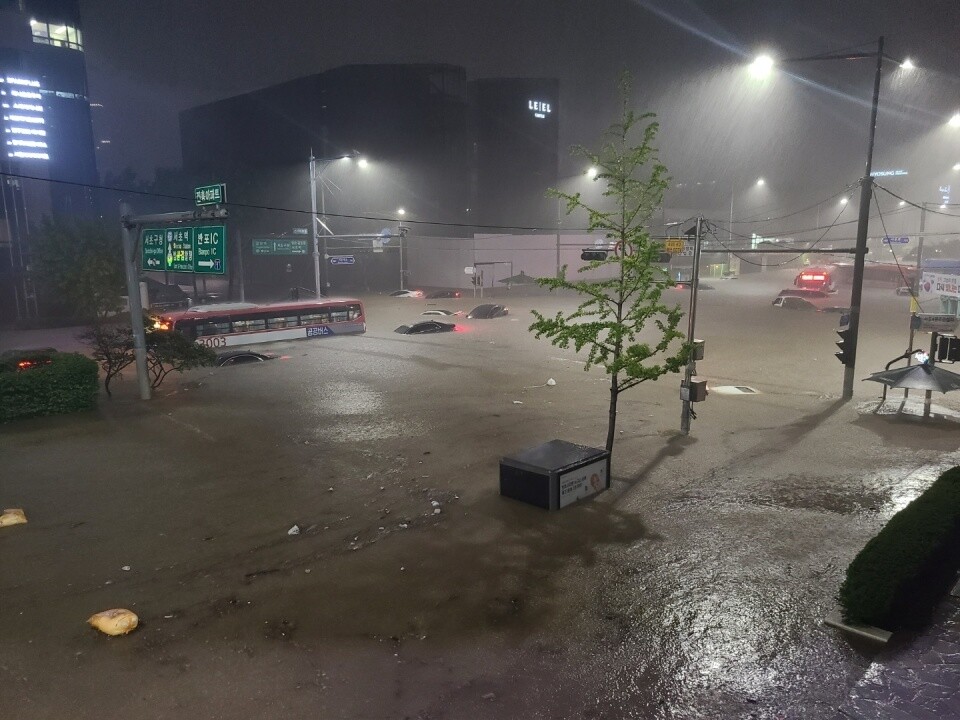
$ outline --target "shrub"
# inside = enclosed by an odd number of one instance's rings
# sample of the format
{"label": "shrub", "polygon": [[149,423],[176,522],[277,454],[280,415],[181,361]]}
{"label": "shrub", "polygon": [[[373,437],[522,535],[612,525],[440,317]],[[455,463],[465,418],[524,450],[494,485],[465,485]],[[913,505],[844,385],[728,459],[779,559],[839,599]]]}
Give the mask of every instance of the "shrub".
{"label": "shrub", "polygon": [[960,467],[955,467],[942,474],[927,490],[894,516],[879,533],[866,544],[847,569],[846,578],[840,589],[839,597],[846,622],[867,624],[894,630],[904,626],[912,614],[929,612],[939,600],[960,563]]}
{"label": "shrub", "polygon": [[8,422],[15,419],[46,415],[59,414],[95,408],[98,392],[98,368],[96,362],[78,353],[55,353],[34,353],[9,357],[0,362],[0,422]]}

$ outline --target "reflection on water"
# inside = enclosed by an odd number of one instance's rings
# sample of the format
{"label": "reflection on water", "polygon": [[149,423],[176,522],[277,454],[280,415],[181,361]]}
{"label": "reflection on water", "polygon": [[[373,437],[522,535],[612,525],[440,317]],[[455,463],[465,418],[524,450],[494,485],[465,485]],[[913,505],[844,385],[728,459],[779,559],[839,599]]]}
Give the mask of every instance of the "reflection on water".
{"label": "reflection on water", "polygon": [[363,415],[382,411],[384,404],[381,394],[364,383],[348,381],[332,381],[324,384],[318,391],[317,401],[318,405],[316,409],[323,414],[346,415]]}
{"label": "reflection on water", "polygon": [[415,421],[400,421],[384,418],[367,418],[360,420],[340,420],[325,426],[317,428],[316,439],[339,443],[356,442],[365,442],[373,440],[381,441],[404,437],[413,437],[426,434],[422,423]]}

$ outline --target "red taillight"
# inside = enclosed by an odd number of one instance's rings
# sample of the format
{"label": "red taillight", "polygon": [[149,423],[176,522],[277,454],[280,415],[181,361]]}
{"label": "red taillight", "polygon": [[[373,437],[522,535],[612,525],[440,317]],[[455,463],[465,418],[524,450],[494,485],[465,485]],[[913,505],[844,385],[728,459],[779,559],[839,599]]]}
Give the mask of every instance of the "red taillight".
{"label": "red taillight", "polygon": [[32,367],[35,363],[28,361],[24,360],[18,362],[17,365],[18,369],[23,370]]}

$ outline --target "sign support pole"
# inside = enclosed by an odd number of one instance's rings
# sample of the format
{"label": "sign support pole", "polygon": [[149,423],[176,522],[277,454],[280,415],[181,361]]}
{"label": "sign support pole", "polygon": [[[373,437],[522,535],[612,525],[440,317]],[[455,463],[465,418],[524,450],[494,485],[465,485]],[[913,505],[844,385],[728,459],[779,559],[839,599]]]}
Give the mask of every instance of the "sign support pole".
{"label": "sign support pole", "polygon": [[240,302],[245,302],[245,283],[243,261],[243,253],[241,236],[239,231],[236,232],[238,255],[239,290],[239,298]]}
{"label": "sign support pole", "polygon": [[130,206],[126,202],[120,204],[123,252],[125,273],[127,287],[129,312],[134,344],[134,352],[140,398],[147,401],[152,397],[146,362],[146,347],[142,305],[141,303],[135,251],[136,239],[135,233],[136,225],[130,218],[132,211]]}
{"label": "sign support pole", "polygon": [[[689,389],[691,380],[696,374],[696,356],[694,350],[695,327],[699,279],[699,269],[701,253],[701,238],[703,217],[699,216],[696,222],[696,233],[694,249],[691,285],[691,295],[688,322],[687,340],[690,354],[684,376],[684,386]],[[690,430],[692,411],[691,402],[688,395],[687,399],[682,400],[681,425],[681,431],[682,435],[688,435]]]}

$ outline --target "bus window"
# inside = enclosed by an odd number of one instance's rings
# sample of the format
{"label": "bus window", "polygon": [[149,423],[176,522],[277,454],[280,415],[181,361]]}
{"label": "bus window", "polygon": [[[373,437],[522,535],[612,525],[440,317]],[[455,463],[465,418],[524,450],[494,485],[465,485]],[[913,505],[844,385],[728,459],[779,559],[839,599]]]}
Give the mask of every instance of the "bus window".
{"label": "bus window", "polygon": [[348,320],[349,316],[348,307],[344,305],[339,305],[330,307],[330,316],[332,322],[344,322]]}
{"label": "bus window", "polygon": [[199,337],[227,334],[230,332],[230,324],[229,320],[222,318],[216,318],[202,321],[197,323],[196,329],[198,338]]}
{"label": "bus window", "polygon": [[268,317],[266,320],[266,325],[268,329],[280,329],[290,327],[296,327],[298,324],[298,317],[295,315],[286,316]]}
{"label": "bus window", "polygon": [[325,309],[318,312],[309,314],[304,314],[300,316],[300,324],[305,325],[322,324],[330,322],[330,315]]}
{"label": "bus window", "polygon": [[361,314],[361,309],[359,304],[353,304],[348,307],[348,319],[352,321],[360,318]]}
{"label": "bus window", "polygon": [[232,321],[232,332],[246,332],[257,331],[266,329],[266,318],[245,318],[243,319],[236,319]]}
{"label": "bus window", "polygon": [[191,340],[195,340],[197,336],[196,322],[194,320],[187,319],[176,322],[175,329],[186,337]]}

